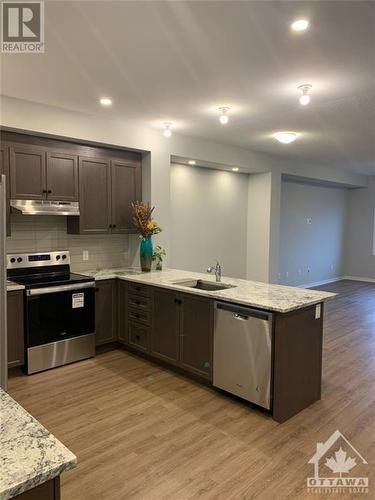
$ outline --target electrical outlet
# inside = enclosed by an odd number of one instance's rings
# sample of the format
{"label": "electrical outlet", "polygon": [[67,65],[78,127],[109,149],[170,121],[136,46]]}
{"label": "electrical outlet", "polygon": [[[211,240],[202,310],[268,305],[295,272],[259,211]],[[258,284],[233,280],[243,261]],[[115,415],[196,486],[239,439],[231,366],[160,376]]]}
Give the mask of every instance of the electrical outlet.
{"label": "electrical outlet", "polygon": [[288,279],[289,275],[289,272],[287,270],[286,272],[286,276]]}
{"label": "electrical outlet", "polygon": [[311,225],[312,223],[312,218],[308,217],[307,219],[306,217],[306,221],[307,225]]}
{"label": "electrical outlet", "polygon": [[335,270],[334,269],[334,264],[331,264],[331,271]]}
{"label": "electrical outlet", "polygon": [[310,273],[311,271],[311,269],[309,265],[307,268],[307,272]]}
{"label": "electrical outlet", "polygon": [[89,254],[88,250],[83,250],[83,254],[82,255],[83,261],[88,261],[89,259]]}
{"label": "electrical outlet", "polygon": [[302,270],[300,267],[298,270],[298,275],[301,276],[302,276]]}

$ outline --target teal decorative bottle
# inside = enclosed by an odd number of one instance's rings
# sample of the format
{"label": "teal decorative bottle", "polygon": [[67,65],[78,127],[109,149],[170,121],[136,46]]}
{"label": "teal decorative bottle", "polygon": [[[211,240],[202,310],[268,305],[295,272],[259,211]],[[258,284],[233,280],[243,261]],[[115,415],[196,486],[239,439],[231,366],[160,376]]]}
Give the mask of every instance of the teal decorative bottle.
{"label": "teal decorative bottle", "polygon": [[148,237],[142,238],[140,248],[140,256],[141,268],[142,272],[150,272],[151,270],[153,251],[153,247],[152,240],[151,236],[146,236]]}

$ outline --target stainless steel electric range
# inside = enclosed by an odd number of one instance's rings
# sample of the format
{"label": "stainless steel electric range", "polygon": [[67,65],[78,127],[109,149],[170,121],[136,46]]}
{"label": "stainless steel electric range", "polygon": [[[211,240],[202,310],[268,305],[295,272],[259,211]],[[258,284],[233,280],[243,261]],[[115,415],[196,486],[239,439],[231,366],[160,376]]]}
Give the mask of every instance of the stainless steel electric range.
{"label": "stainless steel electric range", "polygon": [[68,251],[21,254],[7,254],[7,277],[14,282],[25,286],[25,326],[26,372],[30,374],[94,356],[95,352],[95,282],[92,278],[70,272],[70,256]]}

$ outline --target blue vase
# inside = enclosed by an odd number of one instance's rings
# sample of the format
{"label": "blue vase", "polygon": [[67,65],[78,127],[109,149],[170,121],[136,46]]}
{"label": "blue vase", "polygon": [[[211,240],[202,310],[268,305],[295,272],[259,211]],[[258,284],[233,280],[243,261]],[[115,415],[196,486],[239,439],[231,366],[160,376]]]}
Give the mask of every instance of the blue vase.
{"label": "blue vase", "polygon": [[151,270],[153,251],[153,247],[152,240],[151,236],[147,236],[149,237],[142,238],[140,248],[140,256],[141,268],[142,272],[150,272]]}

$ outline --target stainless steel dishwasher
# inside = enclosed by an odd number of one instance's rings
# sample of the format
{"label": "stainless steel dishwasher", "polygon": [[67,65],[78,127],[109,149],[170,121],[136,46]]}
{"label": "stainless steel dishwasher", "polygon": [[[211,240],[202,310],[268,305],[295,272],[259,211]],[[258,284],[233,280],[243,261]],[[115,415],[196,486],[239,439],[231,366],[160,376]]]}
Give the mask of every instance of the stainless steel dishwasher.
{"label": "stainless steel dishwasher", "polygon": [[267,409],[271,409],[272,336],[273,314],[246,307],[243,307],[222,302],[215,302],[214,343],[213,376],[213,385]]}

